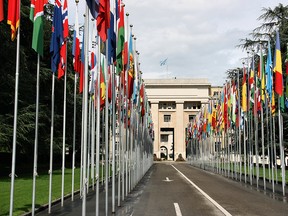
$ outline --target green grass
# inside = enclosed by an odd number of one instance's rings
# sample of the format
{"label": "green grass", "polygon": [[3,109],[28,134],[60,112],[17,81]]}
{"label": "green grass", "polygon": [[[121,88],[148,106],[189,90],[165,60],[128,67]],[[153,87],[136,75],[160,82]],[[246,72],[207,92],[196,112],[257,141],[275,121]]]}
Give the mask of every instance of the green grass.
{"label": "green grass", "polygon": [[[29,175],[23,175],[15,178],[14,201],[14,211],[13,215],[20,215],[26,212],[31,211],[32,201],[32,192],[33,178],[31,174]],[[36,184],[36,208],[40,206],[48,203],[49,189],[49,175],[46,173],[42,173],[37,177]],[[10,195],[10,188],[11,182],[10,178],[3,178],[3,176],[0,180],[0,215],[9,215]],[[61,197],[61,182],[62,174],[61,170],[57,170],[53,172],[52,187],[52,200],[55,200]],[[64,187],[65,195],[70,194],[72,189],[72,169],[65,169],[65,182]],[[80,186],[80,169],[76,167],[75,172],[75,177],[74,186],[75,190],[78,190]]]}
{"label": "green grass", "polygon": [[[279,182],[282,182],[282,177],[281,168],[278,167],[277,170],[277,178]],[[259,164],[259,177],[264,177],[264,174],[262,164]],[[265,171],[265,178],[268,179],[269,179],[269,170],[266,164]],[[256,177],[257,172],[256,171],[256,167],[255,163],[252,170],[252,175],[253,173]],[[234,167],[234,163],[231,163],[230,166],[230,171],[234,172],[235,171]],[[250,168],[247,164],[246,169],[246,174],[249,175],[250,175]],[[288,173],[286,169],[285,176],[285,182],[288,183]],[[236,172],[238,173],[240,172],[239,165],[239,163],[236,168]],[[275,169],[274,167],[274,180],[276,180],[276,176]],[[224,169],[224,170],[228,168],[228,164],[226,162]],[[242,165],[242,174],[244,174],[244,165]],[[270,168],[270,175],[272,175],[272,171]],[[216,169],[216,164],[215,167]]]}

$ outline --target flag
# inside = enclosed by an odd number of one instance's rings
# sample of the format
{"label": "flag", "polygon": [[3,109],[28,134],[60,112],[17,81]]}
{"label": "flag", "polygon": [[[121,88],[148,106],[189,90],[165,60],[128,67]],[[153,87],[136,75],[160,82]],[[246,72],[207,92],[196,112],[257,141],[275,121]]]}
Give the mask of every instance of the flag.
{"label": "flag", "polygon": [[255,94],[254,96],[255,91],[254,82],[254,72],[251,68],[249,82],[250,89],[250,93],[249,98],[250,96],[250,104],[249,109],[252,109],[254,104],[254,100]]}
{"label": "flag", "polygon": [[265,71],[267,79],[266,87],[267,93],[269,97],[270,102],[272,99],[272,88],[273,84],[271,83],[273,83],[272,74],[272,59],[271,52],[270,41],[268,41],[268,52],[267,56],[266,65]]}
{"label": "flag", "polygon": [[116,61],[116,34],[114,28],[114,16],[112,12],[110,12],[110,27],[108,33],[108,64],[110,65]]}
{"label": "flag", "polygon": [[8,0],[8,9],[7,22],[10,26],[11,30],[11,40],[14,41],[16,37],[17,30],[20,24],[20,0]]}
{"label": "flag", "polygon": [[78,14],[78,4],[76,4],[75,20],[74,29],[73,38],[72,53],[73,57],[74,71],[78,73],[80,73],[81,68],[80,55],[80,40],[79,31]]}
{"label": "flag", "polygon": [[282,67],[282,63],[280,47],[280,40],[279,33],[280,32],[276,31],[276,38],[275,53],[274,68],[273,70],[275,74],[275,92],[280,96],[284,95],[283,94],[283,82]]}
{"label": "flag", "polygon": [[67,59],[66,52],[67,47],[67,43],[66,41],[69,35],[68,18],[68,13],[67,0],[62,0],[61,2],[62,16],[63,34],[63,41],[60,50],[60,61],[58,67],[58,79],[59,79],[64,76],[66,68],[66,63]]}
{"label": "flag", "polygon": [[116,59],[117,63],[116,66],[117,71],[116,71],[119,76],[123,70],[123,61],[122,54],[124,49],[125,35],[124,37],[125,32],[124,27],[124,7],[122,4],[122,0],[118,0],[118,10],[119,14],[118,31],[118,36],[116,54]]}
{"label": "flag", "polygon": [[110,0],[100,0],[99,3],[99,13],[97,17],[97,27],[98,33],[102,41],[105,42],[107,39],[107,30],[109,29],[110,25]]}
{"label": "flag", "polygon": [[0,22],[4,20],[4,0],[0,0]]}
{"label": "flag", "polygon": [[160,62],[160,66],[162,66],[166,65],[168,58],[165,59],[161,61]]}
{"label": "flag", "polygon": [[103,62],[102,65],[100,67],[100,105],[101,111],[105,105],[106,91],[106,87],[104,73],[102,66],[103,66]]}
{"label": "flag", "polygon": [[54,13],[52,25],[52,36],[50,45],[51,63],[51,68],[53,73],[55,73],[57,71],[60,60],[60,49],[64,40],[63,36],[63,32],[62,15],[61,4],[60,0],[55,0],[54,11]]}
{"label": "flag", "polygon": [[96,19],[98,15],[99,7],[98,9],[99,5],[99,0],[86,0],[87,4],[88,7],[92,16],[92,17]]}
{"label": "flag", "polygon": [[247,78],[246,69],[244,66],[243,71],[242,87],[242,111],[245,112],[247,111],[247,80],[246,82]]}
{"label": "flag", "polygon": [[33,23],[33,30],[32,43],[32,47],[39,55],[43,56],[43,48],[44,44],[43,33],[43,24],[44,6],[47,4],[48,0],[31,0],[30,17]]}
{"label": "flag", "polygon": [[129,46],[129,60],[128,67],[128,94],[127,92],[128,99],[130,99],[133,93],[133,88],[135,73],[134,67],[134,63],[133,46],[133,42],[132,33],[130,33]]}

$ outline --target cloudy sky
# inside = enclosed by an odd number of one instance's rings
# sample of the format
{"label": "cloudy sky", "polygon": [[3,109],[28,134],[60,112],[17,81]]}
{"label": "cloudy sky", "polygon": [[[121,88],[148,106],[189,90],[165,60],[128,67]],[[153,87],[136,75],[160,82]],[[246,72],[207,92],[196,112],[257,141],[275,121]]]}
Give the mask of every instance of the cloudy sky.
{"label": "cloudy sky", "polygon": [[[129,12],[129,23],[133,25],[133,32],[137,38],[137,49],[140,53],[140,61],[144,79],[153,78],[166,78],[170,77],[185,78],[207,78],[212,85],[222,85],[225,81],[225,73],[228,69],[232,69],[238,67],[242,67],[242,60],[247,54],[237,47],[239,40],[248,37],[253,29],[261,25],[262,23],[256,19],[263,13],[261,9],[269,7],[273,8],[279,4],[279,0],[179,0],[175,1],[169,0],[122,0],[125,4],[125,12]],[[160,67],[160,61],[168,58],[166,65]]]}

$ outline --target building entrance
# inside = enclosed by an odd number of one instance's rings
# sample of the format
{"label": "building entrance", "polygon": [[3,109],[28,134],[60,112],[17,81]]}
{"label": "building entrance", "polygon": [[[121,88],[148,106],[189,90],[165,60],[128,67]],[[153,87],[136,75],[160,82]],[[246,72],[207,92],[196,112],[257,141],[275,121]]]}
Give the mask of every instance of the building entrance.
{"label": "building entrance", "polygon": [[173,160],[173,162],[175,157],[174,154],[174,128],[161,128],[160,131],[160,154],[163,155],[166,153],[167,155],[167,160]]}

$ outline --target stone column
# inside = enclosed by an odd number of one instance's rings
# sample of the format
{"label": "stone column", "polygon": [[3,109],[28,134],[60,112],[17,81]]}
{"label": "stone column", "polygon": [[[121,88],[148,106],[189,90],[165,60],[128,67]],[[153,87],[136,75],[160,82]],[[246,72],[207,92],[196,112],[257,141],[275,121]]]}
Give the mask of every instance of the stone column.
{"label": "stone column", "polygon": [[185,153],[186,149],[185,144],[185,127],[183,127],[184,115],[184,101],[177,101],[176,104],[176,116],[177,122],[176,120],[176,125],[174,133],[174,154],[175,160],[177,159],[179,154],[182,154],[183,158],[185,158]]}
{"label": "stone column", "polygon": [[160,158],[160,144],[159,146],[160,140],[159,142],[160,137],[159,118],[159,101],[154,101],[152,102],[151,103],[151,110],[154,126],[154,153],[158,156],[156,157]]}

